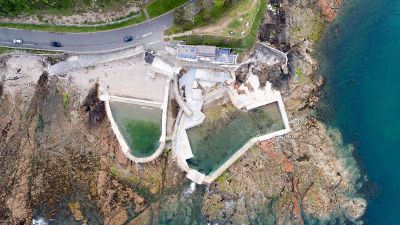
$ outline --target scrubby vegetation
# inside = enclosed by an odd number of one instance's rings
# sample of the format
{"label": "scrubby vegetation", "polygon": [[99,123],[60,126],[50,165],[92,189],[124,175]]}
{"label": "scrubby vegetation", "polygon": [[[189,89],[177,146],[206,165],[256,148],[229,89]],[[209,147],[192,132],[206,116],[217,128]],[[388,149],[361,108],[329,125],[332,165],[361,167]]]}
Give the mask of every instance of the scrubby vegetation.
{"label": "scrubby vegetation", "polygon": [[9,15],[17,15],[23,13],[34,13],[39,11],[42,12],[44,11],[56,14],[69,14],[73,12],[80,11],[91,8],[105,10],[110,9],[114,9],[126,3],[126,1],[122,0],[98,0],[94,1],[88,0],[0,0],[0,15],[6,16]]}
{"label": "scrubby vegetation", "polygon": [[315,18],[315,22],[313,26],[313,29],[310,35],[310,38],[314,43],[319,42],[325,29],[325,22],[321,15],[319,13]]}

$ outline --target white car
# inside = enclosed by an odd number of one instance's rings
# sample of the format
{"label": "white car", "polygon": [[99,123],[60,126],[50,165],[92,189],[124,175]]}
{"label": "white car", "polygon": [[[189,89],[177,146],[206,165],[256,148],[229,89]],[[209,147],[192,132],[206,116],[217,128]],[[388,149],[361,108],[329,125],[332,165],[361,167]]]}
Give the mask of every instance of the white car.
{"label": "white car", "polygon": [[23,42],[23,40],[21,39],[13,39],[13,43],[16,44],[22,44]]}

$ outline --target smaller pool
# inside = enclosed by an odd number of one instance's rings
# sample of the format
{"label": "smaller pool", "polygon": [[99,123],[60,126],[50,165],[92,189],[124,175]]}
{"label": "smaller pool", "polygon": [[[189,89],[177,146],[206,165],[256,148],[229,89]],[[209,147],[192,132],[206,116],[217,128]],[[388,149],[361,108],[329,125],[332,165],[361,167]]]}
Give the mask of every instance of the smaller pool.
{"label": "smaller pool", "polygon": [[230,103],[226,103],[222,105],[214,105],[204,108],[204,113],[206,117],[205,121],[199,126],[187,130],[189,141],[194,157],[187,161],[190,167],[199,171],[207,175],[216,170],[252,138],[267,134],[279,130],[284,129],[284,126],[277,103],[270,104],[247,111],[237,109]]}
{"label": "smaller pool", "polygon": [[147,106],[129,103],[113,101],[110,101],[110,108],[118,128],[129,147],[133,156],[138,157],[147,157],[152,155],[156,151],[159,146],[159,142],[161,134],[162,109],[158,107]]}

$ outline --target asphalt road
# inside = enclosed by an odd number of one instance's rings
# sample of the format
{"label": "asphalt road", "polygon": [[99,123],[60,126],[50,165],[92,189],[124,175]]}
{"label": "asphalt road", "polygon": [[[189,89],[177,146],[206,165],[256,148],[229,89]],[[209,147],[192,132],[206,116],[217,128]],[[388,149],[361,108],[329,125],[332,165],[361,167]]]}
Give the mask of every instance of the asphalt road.
{"label": "asphalt road", "polygon": [[[58,50],[67,52],[84,53],[88,53],[105,52],[143,44],[146,49],[156,50],[162,46],[163,46],[163,33],[165,29],[171,27],[173,24],[173,15],[171,12],[160,17],[147,21],[143,23],[119,29],[89,33],[60,33],[36,31],[14,29],[10,28],[0,28],[0,45],[8,47],[16,47],[47,50]],[[50,41],[57,41],[61,43],[63,47],[54,47],[50,46]],[[134,40],[126,43],[123,40],[126,35],[131,35]],[[12,39],[22,39],[24,44],[14,44]]]}

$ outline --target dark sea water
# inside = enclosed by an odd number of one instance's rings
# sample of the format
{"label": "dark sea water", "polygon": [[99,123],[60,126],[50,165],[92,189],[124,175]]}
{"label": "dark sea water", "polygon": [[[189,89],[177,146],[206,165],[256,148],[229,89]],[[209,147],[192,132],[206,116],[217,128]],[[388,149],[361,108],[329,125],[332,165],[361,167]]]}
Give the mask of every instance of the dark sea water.
{"label": "dark sea water", "polygon": [[368,178],[361,190],[368,199],[368,206],[366,214],[363,218],[366,224],[379,225],[391,225],[400,224],[400,0],[350,0],[334,22],[330,24],[319,50],[322,58],[322,72],[327,79],[320,115],[328,124],[340,130],[345,144],[353,144],[360,162],[360,166]]}

